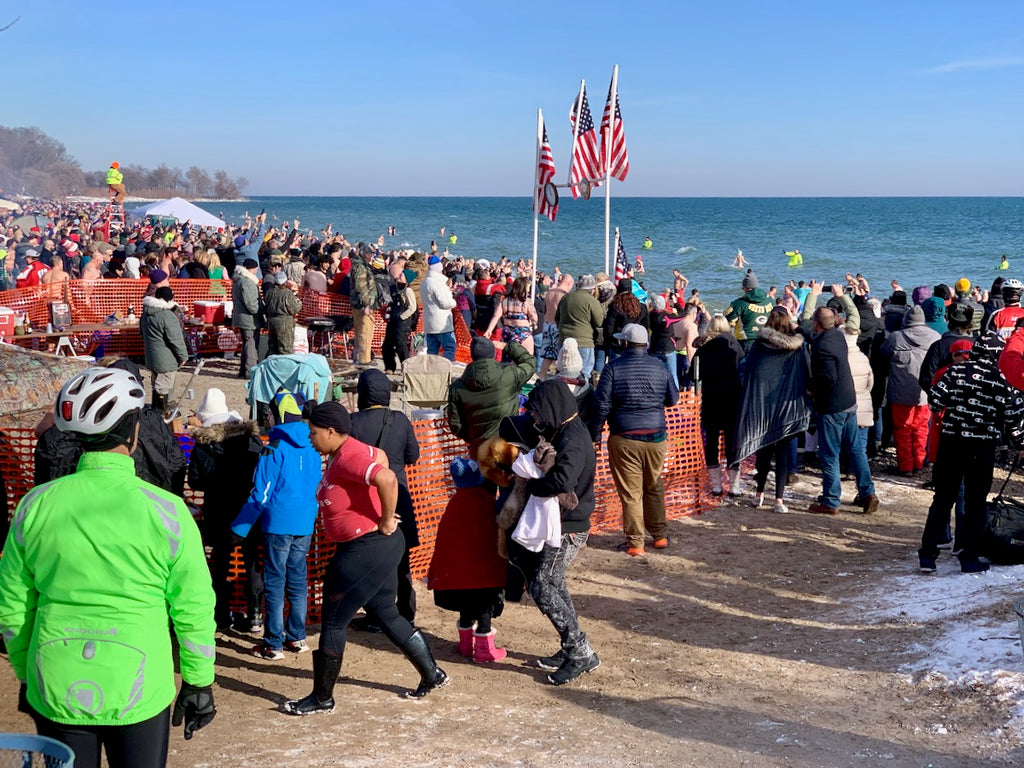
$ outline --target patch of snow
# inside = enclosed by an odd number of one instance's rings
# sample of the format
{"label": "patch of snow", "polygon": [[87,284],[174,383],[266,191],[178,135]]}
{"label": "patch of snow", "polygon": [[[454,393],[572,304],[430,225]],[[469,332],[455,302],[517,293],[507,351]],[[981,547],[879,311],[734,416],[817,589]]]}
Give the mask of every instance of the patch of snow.
{"label": "patch of snow", "polygon": [[[938,572],[930,575],[887,572],[853,604],[858,620],[875,624],[889,622],[923,625],[930,630],[926,639],[908,645],[905,654],[907,659],[901,670],[912,674],[919,682],[929,686],[970,689],[984,693],[1007,707],[1009,718],[1004,730],[1024,741],[1024,660],[1014,603],[1024,598],[1024,566],[994,566],[988,573],[961,575],[956,558],[944,557],[938,561]],[[935,733],[946,732],[943,725],[934,726]]]}

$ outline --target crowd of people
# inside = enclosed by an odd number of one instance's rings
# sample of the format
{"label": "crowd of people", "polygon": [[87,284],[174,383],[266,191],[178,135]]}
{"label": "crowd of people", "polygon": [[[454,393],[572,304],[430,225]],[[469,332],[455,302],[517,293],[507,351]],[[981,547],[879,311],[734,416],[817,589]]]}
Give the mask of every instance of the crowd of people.
{"label": "crowd of people", "polygon": [[[37,433],[36,488],[21,501],[0,564],[0,627],[23,691],[18,706],[34,718],[39,732],[64,740],[96,765],[104,745],[111,765],[164,764],[169,721],[185,725],[185,738],[214,718],[214,633],[232,631],[257,635],[251,654],[269,663],[310,650],[306,640],[307,558],[317,517],[336,548],[326,570],[311,693],[283,705],[293,716],[331,712],[349,630],[381,631],[409,659],[420,680],[406,695],[420,699],[450,682],[415,623],[417,607],[408,557],[420,541],[405,469],[419,460],[419,445],[407,416],[391,408],[391,375],[415,349],[455,360],[455,317],[471,329],[470,362],[451,384],[446,410],[448,427],[468,448],[450,467],[455,491],[440,522],[427,581],[438,607],[456,613],[457,652],[482,664],[506,659],[493,628],[505,602],[528,593],[558,635],[559,648],[535,661],[555,686],[571,682],[601,665],[568,592],[567,572],[589,537],[597,462],[604,455],[622,506],[623,551],[632,558],[671,548],[663,473],[672,438],[667,413],[684,391],[700,386],[704,455],[712,492],[763,506],[774,466],[773,509],[786,514],[794,503],[785,490],[798,470],[817,461],[822,493],[805,510],[835,516],[843,508],[843,474],[856,483],[849,503],[866,515],[879,507],[869,459],[893,446],[899,476],[928,483],[935,490],[919,552],[919,569],[932,573],[941,547],[953,548],[965,573],[986,571],[981,536],[998,446],[1024,447],[1024,285],[1010,277],[982,292],[967,279],[906,292],[895,280],[886,295],[876,294],[860,274],[831,285],[795,282],[765,292],[752,269],[743,274],[740,296],[721,313],[711,313],[680,272],[665,292],[646,291],[634,275],[536,273],[527,261],[472,259],[436,252],[386,251],[324,230],[316,237],[292,227],[268,227],[265,212],[228,231],[144,224],[115,236],[81,212],[56,208],[45,232],[6,228],[5,279],[32,286],[61,271],[67,280],[127,277],[149,281],[141,319],[153,404],[146,405],[141,372],[129,360],[91,369],[69,380]],[[336,402],[307,402],[307,392],[280,389],[273,398],[269,433],[229,408],[224,392],[211,388],[196,414],[188,463],[162,418],[177,369],[187,356],[169,277],[210,280],[232,275],[233,325],[243,342],[238,375],[248,379],[261,356],[292,353],[299,291],[347,295],[352,308],[353,362],[361,365],[356,414]],[[107,610],[112,584],[137,583],[139,564],[148,569],[147,586],[116,619]],[[246,572],[245,610],[231,613],[230,557],[241,543]],[[154,629],[169,619],[178,638],[182,685],[174,704],[170,643]],[[185,479],[205,496],[199,529],[181,500]],[[382,371],[371,364],[375,318],[387,314]],[[115,656],[103,680],[90,683],[94,657]],[[743,462],[753,456],[753,486],[744,490]],[[109,534],[142,526],[137,538]],[[118,649],[101,638],[117,630]],[[211,578],[201,561],[209,547]]]}

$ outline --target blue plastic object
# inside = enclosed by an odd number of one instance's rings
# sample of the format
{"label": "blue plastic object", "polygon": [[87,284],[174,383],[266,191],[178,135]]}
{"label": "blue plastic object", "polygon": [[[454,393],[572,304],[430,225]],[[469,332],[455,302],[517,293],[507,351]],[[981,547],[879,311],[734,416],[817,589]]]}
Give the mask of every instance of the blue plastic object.
{"label": "blue plastic object", "polygon": [[0,733],[0,767],[5,768],[31,768],[38,765],[47,768],[73,768],[75,759],[73,751],[66,745],[52,738],[28,734]]}

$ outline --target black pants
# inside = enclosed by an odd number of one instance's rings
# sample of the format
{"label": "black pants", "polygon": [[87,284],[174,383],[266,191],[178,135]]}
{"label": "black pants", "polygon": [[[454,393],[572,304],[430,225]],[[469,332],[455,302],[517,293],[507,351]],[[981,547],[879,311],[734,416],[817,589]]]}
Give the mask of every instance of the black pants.
{"label": "black pants", "polygon": [[101,750],[105,750],[110,768],[162,768],[166,765],[170,723],[169,725],[169,707],[157,715],[137,724],[120,726],[93,726],[67,725],[54,722],[37,714],[33,715],[38,735],[52,738],[68,746],[75,752],[75,768],[99,768],[101,764]]}
{"label": "black pants", "polygon": [[964,509],[962,522],[957,526],[957,541],[961,548],[959,558],[962,563],[977,561],[980,555],[981,542],[986,520],[986,500],[992,484],[996,444],[991,441],[967,439],[941,435],[934,470],[935,490],[922,537],[919,557],[933,559],[938,556],[938,545],[947,540],[951,512],[960,494],[962,483],[964,496]]}
{"label": "black pants", "polygon": [[416,317],[416,313],[406,320],[389,320],[382,345],[382,354],[385,371],[397,371],[409,355],[408,349],[409,345],[408,338],[412,328],[412,324]]}
{"label": "black pants", "polygon": [[[233,548],[229,523],[216,520],[208,520],[204,530],[204,542],[211,547],[211,575],[216,598],[215,609],[215,621],[218,626],[223,627],[229,625],[231,618],[230,606],[234,591],[234,582],[229,580]],[[262,574],[259,568],[259,547],[262,536],[259,524],[253,527],[241,546],[246,577],[246,583],[244,588],[247,616],[252,618],[256,612],[262,611],[264,589]]]}
{"label": "black pants", "polygon": [[718,467],[720,463],[719,458],[719,451],[720,437],[724,436],[727,466],[732,466],[736,460],[736,441],[735,436],[736,430],[737,406],[735,402],[728,404],[716,400],[712,401],[708,399],[705,392],[705,401],[701,410],[701,420],[705,433],[705,462],[707,467]]}
{"label": "black pants", "polygon": [[755,461],[756,471],[755,476],[756,488],[759,493],[764,491],[766,485],[767,477],[773,457],[775,461],[775,499],[783,499],[787,478],[792,469],[790,465],[791,456],[796,439],[795,435],[765,447],[757,451]]}
{"label": "black pants", "polygon": [[361,606],[366,606],[378,619],[386,636],[397,645],[404,645],[414,632],[413,625],[400,615],[396,602],[398,581],[397,570],[405,548],[404,537],[399,529],[389,537],[375,531],[348,542],[339,543],[326,569],[322,614],[320,649],[330,656],[342,655],[346,641],[346,629]]}

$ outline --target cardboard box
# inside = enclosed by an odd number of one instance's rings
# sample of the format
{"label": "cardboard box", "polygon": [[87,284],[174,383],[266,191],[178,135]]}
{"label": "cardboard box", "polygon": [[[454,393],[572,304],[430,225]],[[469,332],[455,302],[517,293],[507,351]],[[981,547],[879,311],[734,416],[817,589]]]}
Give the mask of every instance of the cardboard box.
{"label": "cardboard box", "polygon": [[224,323],[226,314],[224,302],[204,301],[196,301],[194,304],[194,316],[201,319],[206,323]]}
{"label": "cardboard box", "polygon": [[15,311],[7,307],[0,307],[0,338],[5,337],[10,337],[14,335],[15,315]]}

